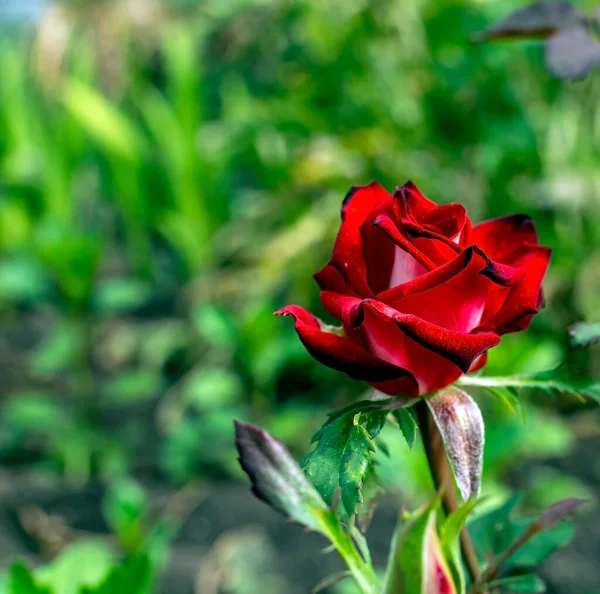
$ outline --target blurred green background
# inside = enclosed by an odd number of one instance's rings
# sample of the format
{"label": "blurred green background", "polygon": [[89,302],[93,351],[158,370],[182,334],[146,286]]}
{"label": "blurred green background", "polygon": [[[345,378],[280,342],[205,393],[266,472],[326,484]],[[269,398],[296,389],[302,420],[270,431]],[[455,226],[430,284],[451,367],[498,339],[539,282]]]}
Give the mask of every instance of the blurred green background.
{"label": "blurred green background", "polygon": [[[521,211],[535,217],[542,243],[553,247],[553,260],[545,284],[547,306],[526,333],[507,337],[491,354],[486,374],[546,369],[568,358],[600,377],[600,349],[568,352],[567,325],[580,320],[600,320],[600,174],[598,170],[598,73],[573,84],[552,79],[544,67],[540,42],[473,44],[468,38],[524,3],[511,0],[203,0],[2,0],[0,7],[0,523],[0,562],[4,568],[17,556],[42,565],[36,576],[58,594],[78,593],[80,584],[98,584],[119,556],[149,555],[147,591],[213,594],[306,593],[331,561],[318,555],[319,542],[282,523],[250,498],[232,446],[232,417],[256,421],[284,441],[299,458],[328,410],[362,394],[366,387],[314,362],[298,341],[290,321],[272,317],[272,311],[287,303],[301,304],[326,319],[312,275],[328,259],[338,225],[340,202],[350,186],[376,179],[390,190],[410,178],[435,202],[464,202],[474,221]],[[570,400],[531,394],[525,399],[526,422],[488,395],[480,399],[487,422],[485,491],[493,497],[523,487],[527,504],[538,507],[567,495],[597,495],[600,479],[598,418],[595,409]],[[390,433],[386,438],[392,456],[380,460],[380,477],[396,493],[390,507],[421,500],[429,485],[423,459]],[[587,531],[547,573],[554,592],[574,592],[569,574],[579,567],[577,591],[600,589],[592,560],[600,555],[600,533]],[[385,548],[384,526],[372,536]],[[579,3],[590,14],[595,2]]]}

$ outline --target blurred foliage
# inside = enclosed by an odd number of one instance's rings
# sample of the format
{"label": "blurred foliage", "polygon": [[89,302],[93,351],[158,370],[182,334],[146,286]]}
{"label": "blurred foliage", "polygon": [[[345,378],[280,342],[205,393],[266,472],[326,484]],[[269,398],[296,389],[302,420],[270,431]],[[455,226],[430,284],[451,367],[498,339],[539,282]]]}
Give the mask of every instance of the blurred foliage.
{"label": "blurred foliage", "polygon": [[[389,189],[411,177],[436,202],[464,202],[475,221],[522,210],[535,218],[542,243],[554,248],[552,265],[545,284],[547,306],[526,333],[507,337],[491,352],[487,372],[500,375],[548,369],[565,358],[599,375],[600,348],[569,350],[568,325],[600,319],[600,202],[598,168],[598,74],[574,84],[552,79],[544,69],[541,45],[535,43],[471,44],[468,38],[524,4],[518,1],[434,0],[348,0],[342,3],[289,0],[124,1],[58,0],[51,2],[9,2],[0,8],[0,333],[1,374],[0,461],[8,469],[32,469],[82,483],[90,479],[120,480],[129,473],[183,483],[197,477],[222,478],[238,472],[232,445],[232,416],[258,421],[300,455],[308,452],[308,437],[323,423],[325,411],[359,397],[366,387],[314,362],[297,340],[291,324],[271,316],[274,309],[294,301],[327,318],[311,275],[327,260],[336,233],[341,199],[351,185],[377,179]],[[532,391],[525,404],[527,424],[486,393],[479,400],[488,423],[485,485],[498,494],[515,459],[561,456],[573,445],[580,405],[567,397],[550,397]],[[429,482],[419,454],[410,455],[401,432],[385,431],[381,437],[393,454],[378,463],[378,475],[416,497]],[[109,515],[114,529],[130,544],[139,539],[139,526],[124,527],[128,515]],[[593,13],[594,2],[578,2],[585,14]]]}

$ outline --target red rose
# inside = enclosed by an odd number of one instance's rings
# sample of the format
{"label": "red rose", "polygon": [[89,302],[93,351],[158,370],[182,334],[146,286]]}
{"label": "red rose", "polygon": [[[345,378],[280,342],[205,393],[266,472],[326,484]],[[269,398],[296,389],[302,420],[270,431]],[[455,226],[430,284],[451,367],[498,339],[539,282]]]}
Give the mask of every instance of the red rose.
{"label": "red rose", "polygon": [[354,186],[344,200],[341,225],[330,261],[315,277],[321,289],[320,297],[325,309],[342,323],[342,329],[331,328],[300,306],[286,306],[275,314],[293,316],[299,337],[309,352],[320,362],[389,394],[418,396],[449,385],[465,373],[481,368],[486,362],[486,351],[500,342],[500,335],[525,329],[543,304],[541,283],[549,263],[550,249],[540,245],[532,220],[522,214],[490,220],[472,227],[465,208],[455,203],[439,206],[427,199],[410,181],[391,195],[375,181],[365,186]]}

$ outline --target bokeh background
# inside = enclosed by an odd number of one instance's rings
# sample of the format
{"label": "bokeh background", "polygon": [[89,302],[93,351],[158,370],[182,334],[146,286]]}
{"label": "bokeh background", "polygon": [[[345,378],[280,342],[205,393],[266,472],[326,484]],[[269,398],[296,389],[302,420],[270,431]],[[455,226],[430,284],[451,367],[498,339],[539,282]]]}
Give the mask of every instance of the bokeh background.
{"label": "bokeh background", "polygon": [[[600,186],[598,132],[599,73],[574,83],[553,79],[544,67],[542,45],[536,41],[475,44],[469,38],[524,3],[511,0],[119,0],[0,0],[0,567],[19,557],[39,567],[39,579],[54,586],[56,594],[77,594],[80,583],[95,583],[123,553],[152,551],[154,591],[172,594],[306,594],[337,561],[318,552],[323,542],[288,524],[250,496],[232,444],[233,417],[260,423],[286,443],[298,458],[309,450],[309,439],[329,410],[363,394],[366,387],[314,362],[299,343],[290,321],[273,317],[272,311],[287,303],[303,304],[326,319],[312,275],[328,259],[337,228],[341,200],[350,186],[376,179],[390,190],[410,178],[437,202],[462,201],[475,221],[520,211],[535,217],[542,243],[553,247],[553,260],[545,285],[547,306],[526,333],[507,337],[492,353],[485,373],[502,374],[547,369],[568,358],[599,377],[599,347],[569,352],[567,326],[579,320],[600,320]],[[600,487],[600,433],[596,409],[570,399],[524,394],[526,421],[489,395],[476,394],[488,423],[484,491],[493,499],[520,488],[525,507],[537,508],[569,495],[596,497]],[[380,480],[391,490],[369,533],[377,559],[385,551],[400,501],[410,506],[424,498],[430,485],[420,450],[410,454],[399,433],[384,435],[391,456],[378,455]],[[573,543],[542,568],[552,593],[600,592],[600,527],[587,518]],[[595,2],[579,2],[587,14],[595,11]]]}

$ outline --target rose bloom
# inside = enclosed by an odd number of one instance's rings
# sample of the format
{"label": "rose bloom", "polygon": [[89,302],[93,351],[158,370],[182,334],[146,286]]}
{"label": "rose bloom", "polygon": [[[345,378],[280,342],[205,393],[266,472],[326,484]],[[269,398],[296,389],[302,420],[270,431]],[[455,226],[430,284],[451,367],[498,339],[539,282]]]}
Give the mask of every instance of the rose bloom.
{"label": "rose bloom", "polygon": [[341,328],[330,327],[301,307],[290,304],[275,314],[292,316],[299,338],[315,359],[358,380],[364,380],[380,391],[393,395],[417,396],[446,387],[465,373],[480,369],[486,362],[487,350],[500,343],[500,335],[525,329],[543,304],[541,284],[550,260],[551,249],[540,245],[532,220],[523,214],[498,218],[473,226],[464,207],[456,203],[438,205],[426,198],[410,181],[390,195],[377,181],[364,186],[353,186],[343,203],[341,225],[330,262],[314,276],[321,289],[320,297],[325,309],[342,323]]}

